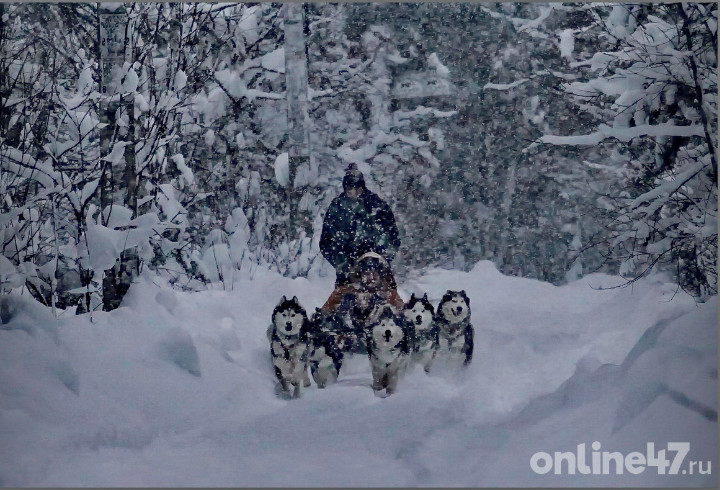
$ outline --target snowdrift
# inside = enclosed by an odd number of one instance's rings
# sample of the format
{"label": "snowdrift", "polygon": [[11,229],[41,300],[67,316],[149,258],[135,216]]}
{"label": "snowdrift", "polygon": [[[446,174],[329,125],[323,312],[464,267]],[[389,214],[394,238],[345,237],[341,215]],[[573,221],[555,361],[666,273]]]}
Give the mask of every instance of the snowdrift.
{"label": "snowdrift", "polygon": [[[446,289],[465,289],[471,299],[476,337],[474,363],[459,377],[411,370],[393,396],[383,400],[372,395],[369,363],[362,356],[349,359],[337,384],[321,391],[313,386],[297,401],[276,398],[265,332],[273,308],[282,295],[296,295],[309,312],[324,302],[332,288],[332,278],[288,279],[260,269],[253,279],[236,280],[231,289],[188,293],[173,290],[151,275],[135,283],[120,310],[75,317],[68,312],[56,322],[44,307],[23,296],[0,297],[0,482],[2,486],[525,486],[716,486],[717,454],[717,298],[699,306],[660,276],[646,278],[627,289],[596,289],[623,283],[620,278],[594,274],[560,288],[534,280],[502,276],[490,262],[480,262],[470,273],[434,269],[400,286],[401,296],[425,292],[436,303]],[[712,474],[661,475],[650,465],[641,474],[536,474],[529,464],[534,453],[575,451],[578,444],[598,441],[606,451],[645,452],[648,441],[665,450],[669,442],[689,442],[688,460],[712,462]]]}

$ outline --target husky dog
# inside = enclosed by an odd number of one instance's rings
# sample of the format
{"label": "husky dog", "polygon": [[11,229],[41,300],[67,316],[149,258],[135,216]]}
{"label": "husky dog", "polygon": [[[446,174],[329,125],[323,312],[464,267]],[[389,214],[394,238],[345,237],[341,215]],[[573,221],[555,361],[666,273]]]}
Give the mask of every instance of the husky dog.
{"label": "husky dog", "polygon": [[271,346],[271,354],[275,372],[280,384],[283,394],[289,394],[291,385],[293,388],[292,397],[296,398],[300,396],[301,384],[307,387],[311,384],[307,373],[309,348],[308,339],[309,321],[305,311],[299,303],[297,297],[288,300],[284,295],[272,314],[272,323],[268,328],[267,333]]}
{"label": "husky dog", "polygon": [[405,365],[409,354],[407,326],[403,316],[396,313],[390,305],[382,307],[379,314],[367,329],[367,348],[372,370],[373,381],[372,386],[375,393],[379,395],[384,388],[388,396],[396,391],[399,377]]}
{"label": "husky dog", "polygon": [[320,389],[324,388],[328,385],[337,381],[340,368],[342,364],[343,355],[337,346],[335,336],[329,333],[319,333],[312,336],[309,358],[311,373],[313,378]]}
{"label": "husky dog", "polygon": [[425,294],[421,298],[417,298],[413,292],[403,311],[406,320],[410,326],[410,349],[412,361],[421,364],[426,372],[429,372],[436,354],[436,350],[438,343],[438,329],[435,320],[435,310]]}
{"label": "husky dog", "polygon": [[353,328],[351,327],[349,322],[341,312],[330,312],[317,308],[311,319],[311,336],[326,335],[332,336],[336,347],[340,352],[349,352],[353,350],[358,342],[357,336]]}
{"label": "husky dog", "polygon": [[448,290],[443,296],[438,306],[435,319],[438,330],[438,344],[436,357],[440,356],[453,360],[462,361],[463,367],[468,365],[472,362],[474,330],[470,322],[470,301],[464,290],[458,291]]}

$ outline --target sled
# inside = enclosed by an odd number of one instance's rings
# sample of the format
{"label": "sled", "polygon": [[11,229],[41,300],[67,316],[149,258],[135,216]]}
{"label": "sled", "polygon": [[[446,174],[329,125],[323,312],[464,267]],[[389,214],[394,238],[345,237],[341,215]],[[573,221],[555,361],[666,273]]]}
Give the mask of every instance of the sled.
{"label": "sled", "polygon": [[368,252],[359,259],[351,275],[351,283],[337,288],[329,297],[323,308],[331,312],[318,309],[311,322],[311,336],[313,332],[333,335],[341,352],[367,354],[367,329],[371,323],[374,310],[380,306],[392,301],[396,308],[401,308],[404,302],[397,294],[394,276],[386,260],[379,254]]}

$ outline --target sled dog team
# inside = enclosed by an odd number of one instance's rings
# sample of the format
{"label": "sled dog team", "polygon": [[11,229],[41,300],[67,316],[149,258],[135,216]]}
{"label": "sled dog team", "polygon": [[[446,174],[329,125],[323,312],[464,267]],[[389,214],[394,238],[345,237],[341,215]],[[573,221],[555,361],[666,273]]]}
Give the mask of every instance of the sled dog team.
{"label": "sled dog team", "polygon": [[470,321],[470,301],[464,290],[458,291],[447,290],[435,310],[426,295],[417,298],[414,293],[401,310],[386,303],[376,307],[358,331],[346,328],[347,323],[341,314],[324,311],[318,308],[310,319],[296,297],[288,300],[284,295],[273,311],[271,324],[267,330],[273,366],[282,394],[298,398],[302,387],[309,387],[311,382],[307,372],[308,368],[319,389],[337,381],[346,351],[367,352],[372,372],[372,388],[377,395],[389,395],[396,391],[399,379],[412,362],[418,364],[429,373],[434,363],[441,360],[452,365],[467,366],[472,360],[474,330]]}

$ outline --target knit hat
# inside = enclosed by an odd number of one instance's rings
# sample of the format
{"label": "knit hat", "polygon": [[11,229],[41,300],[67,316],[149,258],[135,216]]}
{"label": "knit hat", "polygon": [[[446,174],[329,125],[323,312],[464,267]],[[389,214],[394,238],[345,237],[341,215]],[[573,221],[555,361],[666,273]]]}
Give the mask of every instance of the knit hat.
{"label": "knit hat", "polygon": [[382,270],[388,268],[388,263],[385,258],[381,255],[375,252],[367,252],[358,259],[357,264],[361,271],[372,270]]}
{"label": "knit hat", "polygon": [[365,188],[365,181],[362,172],[358,169],[357,164],[353,162],[348,165],[345,175],[343,179],[343,188],[345,189],[353,187],[356,188]]}

